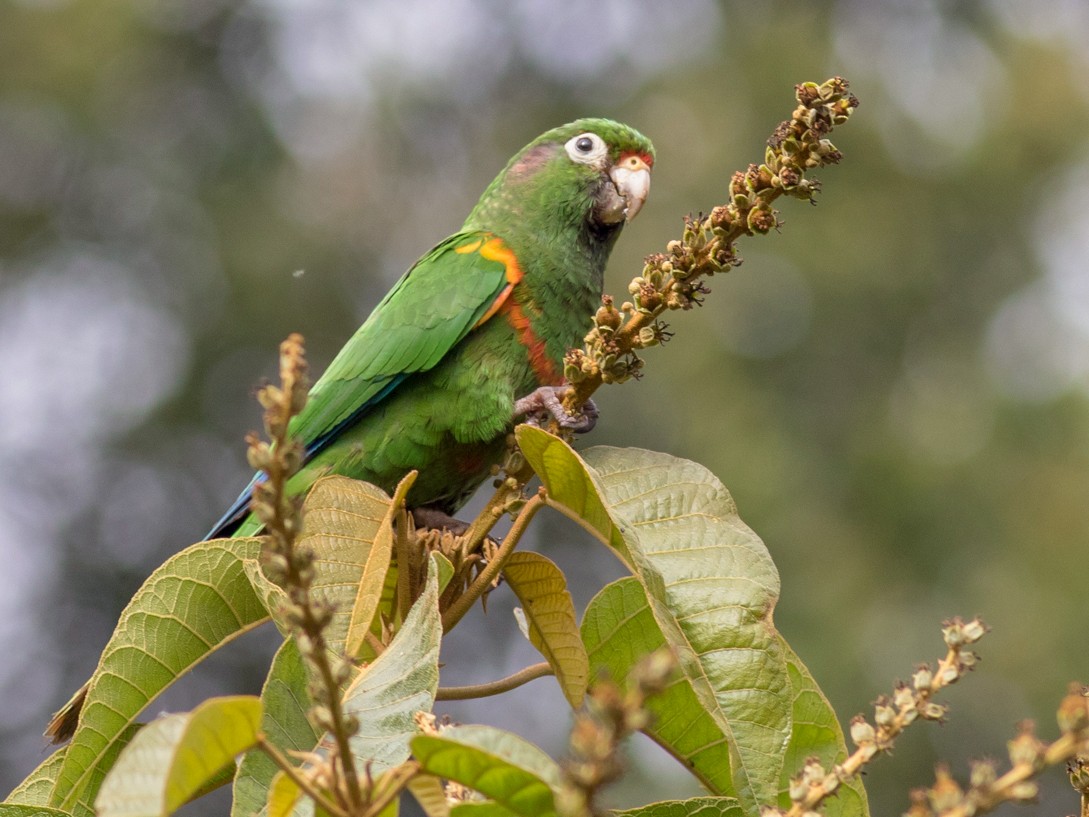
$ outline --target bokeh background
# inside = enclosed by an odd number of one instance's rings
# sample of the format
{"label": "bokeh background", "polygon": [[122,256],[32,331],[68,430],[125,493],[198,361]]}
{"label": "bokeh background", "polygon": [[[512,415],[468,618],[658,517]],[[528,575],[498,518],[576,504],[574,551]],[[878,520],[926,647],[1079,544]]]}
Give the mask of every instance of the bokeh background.
{"label": "bokeh background", "polygon": [[[276,344],[290,331],[304,332],[319,370],[408,264],[458,225],[486,184],[517,148],[546,128],[585,114],[629,121],[654,139],[659,152],[650,202],[615,251],[607,288],[620,294],[644,257],[678,233],[681,215],[722,202],[730,172],[761,156],[763,139],[791,109],[794,83],[845,74],[863,105],[835,140],[847,159],[820,174],[827,187],[817,208],[786,201],[783,232],[743,243],[744,267],[715,281],[705,308],[675,318],[675,341],[647,354],[646,379],[600,392],[603,419],[590,442],[649,447],[700,460],[722,478],[778,562],[784,591],[775,618],[845,720],[942,648],[938,628],[945,616],[981,614],[993,627],[979,672],[950,693],[951,723],[916,727],[866,776],[875,814],[900,814],[909,788],[927,784],[939,757],[963,774],[969,757],[1000,756],[1017,720],[1034,717],[1053,736],[1053,710],[1070,679],[1089,680],[1089,401],[1089,6],[1079,0],[840,0],[836,2],[345,0],[0,0],[0,692],[0,793],[9,790],[47,754],[39,735],[48,716],[90,672],[123,604],[155,565],[202,535],[247,479],[241,436],[259,422],[252,387],[274,372]],[[446,646],[446,684],[491,679],[536,660],[514,627],[504,590]],[[560,753],[569,721],[562,699],[544,679],[497,703],[447,708],[456,718],[508,725]],[[260,633],[234,644],[155,709],[188,707],[209,694],[257,690],[275,638]],[[619,568],[569,522],[552,516],[538,525],[536,545],[568,569],[581,605]],[[618,805],[696,792],[695,786],[652,746],[638,743]],[[1072,813],[1077,805],[1063,775],[1053,772],[1033,813]],[[223,801],[192,813],[222,813]]]}

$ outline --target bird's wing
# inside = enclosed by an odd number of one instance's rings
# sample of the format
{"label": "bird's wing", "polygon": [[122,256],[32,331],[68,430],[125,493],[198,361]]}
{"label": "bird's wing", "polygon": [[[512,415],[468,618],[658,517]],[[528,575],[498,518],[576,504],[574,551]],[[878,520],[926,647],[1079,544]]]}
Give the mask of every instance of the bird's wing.
{"label": "bird's wing", "polygon": [[[468,333],[496,313],[523,275],[514,255],[498,237],[484,232],[456,233],[425,255],[406,273],[347,342],[311,390],[306,406],[290,425],[291,434],[304,444],[307,459],[321,451],[389,394],[410,374],[430,370]],[[247,514],[253,486],[252,482],[212,530],[207,538],[227,535]]]}

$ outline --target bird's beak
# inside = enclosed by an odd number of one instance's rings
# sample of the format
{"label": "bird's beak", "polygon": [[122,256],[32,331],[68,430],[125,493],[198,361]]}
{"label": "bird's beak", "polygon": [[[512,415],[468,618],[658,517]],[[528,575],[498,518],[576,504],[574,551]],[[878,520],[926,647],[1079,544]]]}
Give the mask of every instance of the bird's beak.
{"label": "bird's beak", "polygon": [[650,182],[650,166],[642,157],[634,155],[624,156],[609,172],[609,176],[624,202],[624,218],[626,222],[632,221],[641,209],[645,202],[649,192]]}

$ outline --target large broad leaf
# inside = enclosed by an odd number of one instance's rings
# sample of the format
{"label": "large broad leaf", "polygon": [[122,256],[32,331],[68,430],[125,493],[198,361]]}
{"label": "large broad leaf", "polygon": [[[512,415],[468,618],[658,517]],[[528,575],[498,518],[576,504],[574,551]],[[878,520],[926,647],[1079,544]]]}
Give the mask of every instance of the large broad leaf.
{"label": "large broad leaf", "polygon": [[697,797],[684,800],[663,801],[637,808],[610,812],[617,817],[744,817],[745,813],[736,799],[727,797]]}
{"label": "large broad leaf", "polygon": [[514,552],[503,567],[503,573],[509,585],[521,603],[528,626],[528,638],[547,660],[554,672],[564,694],[573,708],[581,706],[588,684],[589,668],[586,650],[580,637],[572,598],[567,590],[565,577],[556,565],[544,556],[531,552]]}
{"label": "large broad leaf", "polygon": [[[294,639],[289,639],[281,647],[274,659],[261,694],[263,709],[261,729],[268,741],[288,757],[292,751],[310,751],[321,736],[306,716],[312,704],[307,688],[307,674]],[[234,817],[249,817],[259,812],[268,800],[270,786],[279,768],[264,751],[254,749],[247,752],[239,766],[234,783],[234,794],[231,813]]]}
{"label": "large broad leaf", "polygon": [[[432,775],[457,782],[483,795],[503,809],[521,817],[551,817],[556,814],[556,794],[564,784],[561,769],[542,750],[515,734],[491,727],[474,725],[449,728],[438,735],[419,735],[412,740],[412,752],[425,771]],[[480,808],[494,817],[501,813],[490,805],[484,803]],[[463,809],[459,806],[453,810],[455,814]]]}
{"label": "large broad leaf", "polygon": [[[790,777],[800,772],[807,758],[816,756],[827,770],[847,758],[847,749],[844,737],[833,709],[800,659],[784,641],[794,699],[793,708],[793,731],[788,749],[785,755],[781,783],[780,806],[789,809],[790,803],[787,788]],[[841,785],[835,796],[824,803],[821,810],[825,817],[864,817],[869,814],[867,796],[860,779],[854,778]]]}
{"label": "large broad leaf", "polygon": [[[674,756],[710,790],[721,795],[733,793],[731,752],[728,737],[718,718],[710,717],[701,704],[691,678],[681,672],[663,691],[647,700],[647,708],[654,715],[650,725],[644,732]],[[668,645],[665,637],[653,614],[645,591],[636,578],[625,578],[612,583],[599,592],[587,607],[582,624],[582,636],[589,654],[590,664],[596,669],[605,669],[609,676],[619,681],[626,678],[641,658]]]}
{"label": "large broad leaf", "polygon": [[268,615],[246,577],[242,561],[257,558],[261,541],[255,538],[201,542],[172,557],[150,576],[126,607],[90,681],[79,724],[59,771],[50,804],[68,810],[78,801],[93,802],[96,794],[94,780],[109,768],[109,755],[120,737],[146,705],[166,687],[217,648],[266,620]]}
{"label": "large broad leaf", "polygon": [[17,804],[4,802],[6,803],[0,803],[0,817],[70,817],[69,813],[62,811],[38,805]]}
{"label": "large broad leaf", "polygon": [[[392,518],[398,506],[380,489],[373,485],[339,476],[318,479],[308,493],[304,506],[304,528],[295,547],[313,552],[314,579],[310,589],[314,598],[333,607],[334,615],[324,634],[331,651],[367,658],[374,657],[364,641],[383,600],[383,588],[390,565],[392,545]],[[247,575],[282,634],[290,636],[290,628],[281,613],[287,594],[264,575],[257,560],[246,562]]]}
{"label": "large broad leaf", "polygon": [[372,774],[377,775],[402,763],[409,757],[409,741],[418,731],[415,719],[416,712],[430,712],[433,708],[439,675],[439,652],[442,630],[438,606],[440,582],[437,558],[429,558],[427,578],[423,592],[413,605],[406,619],[386,650],[362,671],[352,683],[343,698],[344,710],[359,719],[360,729],[349,741],[358,763],[369,765]]}
{"label": "large broad leaf", "polygon": [[439,778],[429,775],[420,774],[414,777],[408,784],[408,789],[427,817],[449,817],[451,807],[446,795],[442,782]]}
{"label": "large broad leaf", "polygon": [[[641,656],[667,644],[681,657],[682,676],[648,704],[657,717],[647,732],[719,794],[738,795],[747,813],[776,799],[767,795],[768,775],[775,769],[780,792],[805,758],[816,754],[828,767],[847,756],[843,736],[832,709],[805,668],[772,626],[771,614],[778,592],[777,574],[761,541],[742,523],[725,488],[700,465],[653,452],[607,448],[589,449],[583,462],[560,440],[532,428],[518,433],[528,460],[543,470],[552,498],[564,504],[564,510],[611,545],[637,576],[606,587],[589,605],[581,630],[594,667],[605,667],[616,680],[623,680]],[[833,814],[851,817],[868,814],[864,790],[857,783],[847,787],[831,806]],[[780,744],[784,719],[789,740]]]}
{"label": "large broad leaf", "polygon": [[361,655],[364,636],[376,614],[390,560],[392,542],[391,521],[393,506],[389,497],[376,486],[339,476],[329,476],[317,481],[307,496],[304,527],[297,547],[311,549],[315,556],[315,579],[312,588],[315,598],[331,603],[336,611],[324,634],[331,651]]}
{"label": "large broad leaf", "polygon": [[755,813],[760,805],[777,801],[783,756],[790,738],[793,698],[784,652],[771,618],[779,590],[778,575],[763,543],[738,517],[735,505],[723,485],[701,465],[663,454],[635,449],[593,448],[581,459],[565,442],[536,428],[521,426],[517,431],[520,448],[545,485],[552,500],[615,549],[645,588],[651,612],[665,639],[678,655],[680,666],[700,706],[725,737],[730,753],[733,790],[715,793],[736,795],[746,810]]}
{"label": "large broad leaf", "polygon": [[191,712],[174,714],[157,719],[143,728],[123,751],[102,785],[95,804],[95,812],[100,817],[164,817],[173,813],[214,779],[227,766],[233,767],[234,757],[255,745],[261,718],[261,702],[251,695],[209,699]]}
{"label": "large broad leaf", "polygon": [[45,760],[13,790],[3,802],[11,804],[47,806],[58,775],[63,763],[67,745],[56,750]]}

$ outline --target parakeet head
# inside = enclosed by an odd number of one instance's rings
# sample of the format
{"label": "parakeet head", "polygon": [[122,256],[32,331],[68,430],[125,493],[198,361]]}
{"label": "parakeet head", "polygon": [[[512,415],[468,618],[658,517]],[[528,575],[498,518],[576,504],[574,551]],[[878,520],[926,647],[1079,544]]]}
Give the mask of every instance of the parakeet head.
{"label": "parakeet head", "polygon": [[575,121],[544,133],[516,154],[488,188],[466,222],[467,228],[501,231],[504,222],[551,232],[558,228],[573,228],[595,240],[611,243],[625,223],[633,219],[642,207],[648,194],[655,153],[651,142],[637,131],[625,125],[606,119],[588,118]]}

